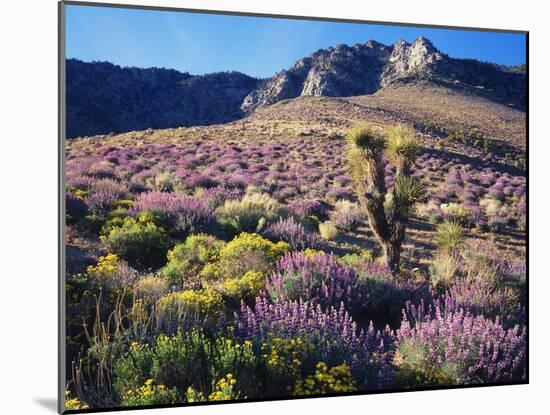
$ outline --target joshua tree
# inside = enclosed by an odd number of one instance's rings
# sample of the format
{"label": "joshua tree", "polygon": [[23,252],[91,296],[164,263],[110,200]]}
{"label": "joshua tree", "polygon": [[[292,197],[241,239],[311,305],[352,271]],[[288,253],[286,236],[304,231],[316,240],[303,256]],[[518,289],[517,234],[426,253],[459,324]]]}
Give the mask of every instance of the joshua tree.
{"label": "joshua tree", "polygon": [[[366,211],[370,225],[382,249],[384,257],[393,273],[399,273],[401,248],[410,214],[415,203],[425,196],[425,188],[420,182],[410,177],[410,168],[416,157],[420,147],[414,130],[411,126],[398,125],[391,128],[387,133],[387,139],[375,132],[368,126],[355,127],[347,135],[347,146],[346,150],[350,172],[355,184],[355,188],[360,204]],[[396,172],[394,178],[394,185],[390,190],[386,189],[385,180],[384,155],[396,166]]]}

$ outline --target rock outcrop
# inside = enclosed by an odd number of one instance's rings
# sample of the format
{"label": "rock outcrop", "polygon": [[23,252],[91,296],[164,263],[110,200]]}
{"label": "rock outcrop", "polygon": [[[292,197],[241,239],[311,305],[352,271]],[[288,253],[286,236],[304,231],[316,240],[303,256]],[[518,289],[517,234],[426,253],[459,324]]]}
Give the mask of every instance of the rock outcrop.
{"label": "rock outcrop", "polygon": [[357,44],[352,47],[342,45],[320,50],[298,62],[289,69],[285,70],[266,80],[256,89],[246,96],[241,107],[247,113],[272,104],[280,100],[300,96],[337,96],[341,97],[371,94],[386,86],[402,83],[423,81],[462,90],[466,93],[478,95],[520,109],[525,109],[525,71],[520,68],[509,68],[469,59],[454,59],[442,53],[426,38],[421,37],[411,44],[401,40],[390,47],[371,40],[363,44]]}
{"label": "rock outcrop", "polygon": [[347,97],[372,94],[390,85],[424,83],[449,88],[461,93],[479,96],[524,111],[526,95],[525,66],[506,67],[470,59],[455,59],[441,52],[426,38],[420,37],[411,44],[402,40],[390,46],[372,40],[352,46],[342,45],[319,50],[270,78],[261,80],[236,72],[225,72],[196,76],[174,70],[155,68],[146,69],[122,67],[105,62],[88,63],[73,59],[67,60],[67,137],[114,133],[151,128],[165,128],[223,123],[239,119],[259,109],[283,100],[303,96]]}

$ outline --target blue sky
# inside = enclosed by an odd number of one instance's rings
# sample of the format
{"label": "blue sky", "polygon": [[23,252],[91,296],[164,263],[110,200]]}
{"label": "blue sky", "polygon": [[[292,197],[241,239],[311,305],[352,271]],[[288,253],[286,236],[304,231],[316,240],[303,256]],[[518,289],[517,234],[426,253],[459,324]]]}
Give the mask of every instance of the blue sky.
{"label": "blue sky", "polygon": [[525,35],[519,34],[420,28],[367,24],[358,24],[204,14],[164,11],[69,5],[67,9],[67,57],[90,61],[107,61],[124,66],[172,68],[194,74],[234,70],[258,77],[268,77],[281,70],[290,67],[294,62],[318,49],[343,43],[351,45],[373,39],[386,44],[391,44],[402,38],[410,42],[420,36],[430,39],[437,48],[453,57],[472,58],[508,65],[525,63]]}

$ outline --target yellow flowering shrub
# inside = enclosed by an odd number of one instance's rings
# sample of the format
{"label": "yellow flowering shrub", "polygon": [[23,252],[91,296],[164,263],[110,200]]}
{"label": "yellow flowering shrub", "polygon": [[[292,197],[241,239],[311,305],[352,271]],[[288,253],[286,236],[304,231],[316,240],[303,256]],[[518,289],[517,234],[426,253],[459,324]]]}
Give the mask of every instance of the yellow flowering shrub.
{"label": "yellow flowering shrub", "polygon": [[351,392],[356,391],[356,383],[347,364],[343,364],[330,368],[323,362],[319,362],[316,366],[315,374],[307,376],[305,379],[301,379],[296,382],[294,393],[295,396],[300,396],[318,394],[334,393]]}
{"label": "yellow flowering shrub", "polygon": [[[160,219],[151,212],[147,211],[142,213],[136,218],[132,216],[128,216],[127,210],[121,210],[124,204],[120,204],[118,208],[109,213],[109,219],[101,226],[100,235],[106,237],[115,229],[137,224],[144,225],[151,224],[160,226]],[[132,202],[130,201],[117,201],[120,202]]]}
{"label": "yellow flowering shrub", "polygon": [[261,272],[253,271],[249,271],[239,278],[231,278],[225,281],[223,285],[223,292],[227,295],[238,299],[251,298],[255,298],[261,291],[265,289],[265,280],[264,276]]}
{"label": "yellow flowering shrub", "polygon": [[212,375],[213,379],[218,379],[228,373],[232,373],[236,378],[240,379],[239,386],[239,390],[247,396],[258,396],[260,392],[258,377],[258,357],[256,353],[252,342],[249,340],[240,341],[236,339],[221,337],[217,337],[212,344],[210,362],[212,369]]}
{"label": "yellow flowering shrub", "polygon": [[199,391],[197,391],[192,387],[188,387],[188,388],[186,392],[186,402],[192,403],[197,402],[206,402],[207,400],[203,393]]}
{"label": "yellow flowering shrub", "polygon": [[72,194],[78,198],[83,199],[85,199],[88,195],[89,192],[85,190],[79,189],[74,189],[73,191],[72,189]]}
{"label": "yellow flowering shrub", "polygon": [[144,303],[142,299],[136,299],[133,303],[128,315],[128,317],[133,324],[136,325],[141,326],[145,325],[149,322],[150,316],[148,309]]}
{"label": "yellow flowering shrub", "polygon": [[203,392],[197,391],[193,387],[189,387],[186,392],[186,402],[192,402],[222,401],[242,399],[241,394],[235,388],[237,381],[230,372],[224,377],[223,377],[214,384],[212,392],[206,397]]}
{"label": "yellow flowering shrub", "polygon": [[110,291],[115,292],[122,290],[122,289],[131,290],[139,276],[136,270],[135,270],[128,265],[126,261],[120,259],[118,255],[114,253],[108,253],[107,255],[99,257],[97,265],[87,267],[87,273],[90,281]]}
{"label": "yellow flowering shrub", "polygon": [[200,272],[199,277],[202,282],[208,285],[215,285],[224,279],[224,274],[218,262],[208,263],[204,267]]}
{"label": "yellow flowering shrub", "polygon": [[114,209],[124,209],[126,210],[132,207],[134,203],[132,200],[131,200],[121,199],[123,200],[118,200],[114,202],[114,206],[113,204]]}
{"label": "yellow flowering shrub", "polygon": [[199,322],[202,324],[214,323],[218,321],[220,314],[225,308],[222,296],[211,288],[197,290],[188,290],[170,293],[163,296],[157,303],[157,318],[160,323],[174,323],[174,328],[184,321],[193,322]]}
{"label": "yellow flowering shrub", "polygon": [[161,274],[169,281],[171,285],[181,288],[192,286],[198,282],[198,277],[202,270],[207,264],[218,263],[220,250],[226,244],[212,236],[204,234],[189,235],[185,241],[174,246],[167,254],[168,264],[161,270]]}
{"label": "yellow flowering shrub", "polygon": [[409,387],[429,385],[452,385],[458,383],[456,368],[451,365],[433,365],[426,357],[426,351],[421,348],[404,342],[396,352],[393,361],[396,368],[396,379],[399,384],[405,387]]}
{"label": "yellow flowering shrub", "polygon": [[96,266],[88,266],[87,269],[88,274],[100,278],[112,278],[116,271],[118,266],[119,258],[115,253],[109,253],[105,256],[99,256],[98,262]]}
{"label": "yellow flowering shrub", "polygon": [[243,276],[246,272],[253,271],[263,273],[264,275],[270,271],[277,260],[284,254],[290,251],[290,246],[286,243],[281,241],[276,243],[270,241],[257,234],[244,232],[225,245],[225,246],[220,252],[219,266],[225,278],[233,278]]}
{"label": "yellow flowering shrub", "polygon": [[317,255],[324,255],[326,254],[322,251],[309,248],[307,248],[303,251],[304,253],[304,254],[310,258]]}
{"label": "yellow flowering shrub", "polygon": [[100,238],[103,243],[110,251],[114,252],[133,266],[137,266],[143,268],[155,268],[159,267],[165,263],[168,250],[171,244],[171,238],[163,227],[154,222],[152,217],[147,214],[142,214],[136,219],[128,216],[123,218],[114,218],[106,224],[102,230]]}
{"label": "yellow flowering shrub", "polygon": [[267,370],[268,378],[272,380],[268,394],[274,396],[279,396],[282,394],[289,394],[296,382],[301,376],[302,367],[303,363],[313,351],[313,347],[310,343],[299,338],[285,339],[284,338],[272,337],[269,341],[261,345],[261,355]]}
{"label": "yellow flowering shrub", "polygon": [[78,410],[89,409],[89,405],[82,403],[78,397],[72,397],[70,392],[68,389],[65,393],[65,409],[68,410]]}
{"label": "yellow flowering shrub", "polygon": [[158,404],[173,404],[179,402],[181,398],[175,388],[171,389],[162,384],[156,384],[152,378],[145,381],[144,385],[139,387],[139,388],[127,390],[121,397],[121,406],[128,406],[155,405]]}
{"label": "yellow flowering shrub", "polygon": [[235,388],[237,381],[233,377],[232,373],[228,373],[224,378],[222,378],[216,383],[212,392],[208,397],[208,401],[218,401],[235,400],[240,398],[240,394]]}

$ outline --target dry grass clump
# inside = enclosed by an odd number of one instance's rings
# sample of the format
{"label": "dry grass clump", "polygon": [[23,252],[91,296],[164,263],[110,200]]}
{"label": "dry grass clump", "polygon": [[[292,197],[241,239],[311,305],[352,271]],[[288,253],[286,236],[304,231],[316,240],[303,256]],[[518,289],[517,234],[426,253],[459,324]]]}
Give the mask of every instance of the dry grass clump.
{"label": "dry grass clump", "polygon": [[321,237],[325,240],[329,241],[333,240],[337,238],[339,233],[337,226],[334,223],[330,221],[325,221],[327,222],[320,223],[319,226],[319,230]]}

